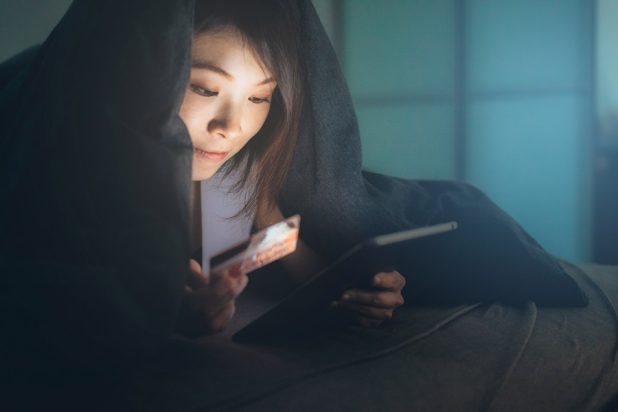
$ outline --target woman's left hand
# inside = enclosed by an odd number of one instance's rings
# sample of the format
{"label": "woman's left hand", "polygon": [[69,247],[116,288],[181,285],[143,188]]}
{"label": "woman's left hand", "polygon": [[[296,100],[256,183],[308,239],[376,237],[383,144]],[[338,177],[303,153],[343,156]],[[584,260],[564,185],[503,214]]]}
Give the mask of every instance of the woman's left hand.
{"label": "woman's left hand", "polygon": [[392,318],[394,310],[403,304],[404,300],[401,292],[406,282],[404,277],[397,271],[391,272],[382,272],[375,275],[372,279],[372,285],[375,290],[351,289],[345,290],[342,295],[340,300],[332,303],[335,308],[347,311],[354,316],[356,323],[362,326],[371,327],[377,327],[385,320]]}

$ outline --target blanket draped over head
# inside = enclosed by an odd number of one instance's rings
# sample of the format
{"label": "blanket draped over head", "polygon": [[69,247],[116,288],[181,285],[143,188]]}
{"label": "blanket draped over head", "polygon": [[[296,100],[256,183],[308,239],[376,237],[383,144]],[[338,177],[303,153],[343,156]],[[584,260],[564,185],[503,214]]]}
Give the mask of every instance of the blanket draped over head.
{"label": "blanket draped over head", "polygon": [[[178,112],[189,76],[194,1],[107,0],[77,0],[43,45],[21,53],[0,66],[0,241],[1,311],[6,349],[52,354],[91,360],[108,353],[128,355],[156,350],[170,335],[181,300],[189,257],[189,198],[192,146]],[[305,104],[294,162],[279,202],[284,214],[301,213],[303,238],[319,253],[331,259],[358,242],[374,235],[451,220],[459,222],[458,231],[420,243],[406,252],[400,270],[408,279],[407,301],[419,304],[447,304],[474,301],[535,302],[548,305],[585,305],[585,298],[573,280],[565,274],[557,260],[544,251],[523,229],[478,190],[464,183],[403,180],[362,171],[359,133],[351,99],[331,45],[309,0],[296,0],[306,74]]]}

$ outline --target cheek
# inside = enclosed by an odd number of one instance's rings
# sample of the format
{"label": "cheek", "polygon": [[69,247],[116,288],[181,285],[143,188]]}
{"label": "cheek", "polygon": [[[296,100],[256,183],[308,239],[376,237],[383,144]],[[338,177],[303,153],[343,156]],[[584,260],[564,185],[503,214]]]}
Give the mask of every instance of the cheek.
{"label": "cheek", "polygon": [[201,106],[192,98],[186,95],[179,111],[179,116],[187,128],[192,142],[194,142],[199,132],[202,128],[200,123],[202,122],[206,114]]}
{"label": "cheek", "polygon": [[247,131],[251,131],[249,133],[251,137],[258,133],[261,128],[265,122],[268,115],[270,106],[266,105],[263,107],[258,107],[251,111],[247,119],[246,128]]}
{"label": "cheek", "polygon": [[238,151],[248,143],[260,130],[265,122],[268,115],[268,109],[264,110],[265,109],[259,108],[262,110],[256,110],[254,107],[245,117],[243,120],[243,124],[244,138],[238,141],[237,150]]}

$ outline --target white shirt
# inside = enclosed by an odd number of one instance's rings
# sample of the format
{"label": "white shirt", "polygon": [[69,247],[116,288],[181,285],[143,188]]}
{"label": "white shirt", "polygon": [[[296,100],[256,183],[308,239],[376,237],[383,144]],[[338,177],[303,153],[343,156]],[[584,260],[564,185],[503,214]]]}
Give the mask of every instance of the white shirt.
{"label": "white shirt", "polygon": [[248,239],[254,217],[243,215],[233,219],[229,219],[235,215],[244,207],[248,194],[246,190],[230,193],[230,187],[237,181],[238,175],[232,172],[227,178],[223,179],[223,173],[219,173],[208,179],[201,182],[201,209],[202,231],[202,264],[203,272],[207,274],[209,270],[209,258]]}

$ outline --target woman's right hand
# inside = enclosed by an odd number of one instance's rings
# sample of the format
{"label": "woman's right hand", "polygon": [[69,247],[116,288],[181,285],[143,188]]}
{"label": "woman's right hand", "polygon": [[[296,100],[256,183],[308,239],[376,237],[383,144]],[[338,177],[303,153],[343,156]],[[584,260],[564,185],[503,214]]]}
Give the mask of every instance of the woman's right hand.
{"label": "woman's right hand", "polygon": [[215,333],[221,331],[228,324],[235,312],[235,299],[244,289],[248,282],[248,276],[238,271],[228,271],[214,275],[206,276],[202,273],[201,265],[191,258],[189,266],[190,272],[185,289],[185,294],[182,308],[177,325],[179,332],[189,336],[196,336]]}

